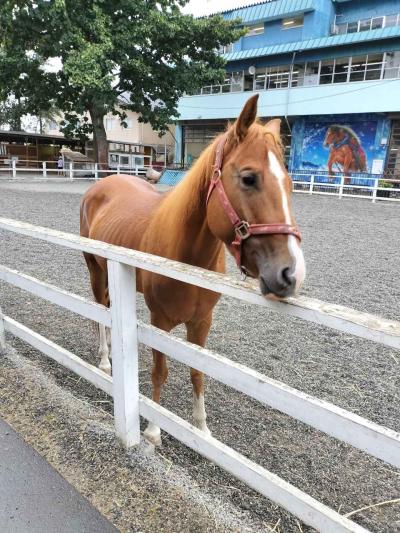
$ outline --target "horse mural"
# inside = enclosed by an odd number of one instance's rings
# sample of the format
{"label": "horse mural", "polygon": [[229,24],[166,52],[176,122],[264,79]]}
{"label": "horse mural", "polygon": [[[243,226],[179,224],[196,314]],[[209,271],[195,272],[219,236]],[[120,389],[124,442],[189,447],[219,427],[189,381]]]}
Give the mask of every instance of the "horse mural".
{"label": "horse mural", "polygon": [[[300,231],[295,227],[291,207],[291,181],[285,169],[280,139],[280,120],[273,120],[262,126],[256,119],[258,94],[247,101],[237,121],[207,147],[182,182],[168,194],[161,194],[151,185],[136,177],[121,175],[108,176],[94,185],[85,193],[81,203],[81,235],[90,238],[161,256],[221,273],[225,272],[225,245],[235,258],[241,271],[259,280],[260,289],[263,295],[281,298],[294,294],[302,284],[305,274],[305,266],[300,244]],[[151,324],[168,332],[181,323],[186,325],[188,341],[204,347],[212,320],[212,313],[220,295],[202,288],[177,281],[161,275],[137,269],[137,290],[143,293],[151,314]],[[85,252],[85,256],[95,300],[99,303],[109,306],[106,259]],[[196,369],[190,369],[193,388],[193,419],[199,428],[208,433],[204,403],[204,375]],[[153,349],[152,398],[158,403],[168,372],[165,355]],[[108,334],[105,327],[100,325],[100,368],[110,374]],[[143,435],[157,445],[161,444],[160,429],[150,422]]]}
{"label": "horse mural", "polygon": [[367,164],[366,155],[363,149],[359,138],[355,132],[348,126],[336,125],[331,125],[328,130],[324,142],[324,146],[330,148],[330,154],[328,164],[329,175],[333,175],[333,166],[337,164],[339,171],[347,175],[351,172],[367,172]]}

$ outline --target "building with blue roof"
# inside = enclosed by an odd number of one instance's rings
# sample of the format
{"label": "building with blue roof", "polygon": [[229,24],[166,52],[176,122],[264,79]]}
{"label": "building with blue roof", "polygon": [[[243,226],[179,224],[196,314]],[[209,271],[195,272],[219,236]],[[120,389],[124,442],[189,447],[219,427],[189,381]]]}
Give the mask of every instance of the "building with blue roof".
{"label": "building with blue roof", "polygon": [[[237,117],[245,101],[255,93],[259,93],[259,115],[264,118],[281,117],[286,147],[286,161],[291,173],[307,171],[328,171],[331,146],[340,148],[343,143],[348,143],[360,168],[355,164],[352,169],[356,173],[400,175],[400,0],[271,0],[223,12],[222,16],[227,19],[240,18],[248,33],[236,42],[220,51],[227,60],[225,81],[221,84],[203,87],[195,94],[181,98],[178,109],[180,114],[176,135],[176,162],[190,165],[217,133],[224,130],[228,121]],[[340,130],[342,137],[338,140],[325,144],[327,133]],[[343,171],[343,165],[335,162],[332,171]]]}

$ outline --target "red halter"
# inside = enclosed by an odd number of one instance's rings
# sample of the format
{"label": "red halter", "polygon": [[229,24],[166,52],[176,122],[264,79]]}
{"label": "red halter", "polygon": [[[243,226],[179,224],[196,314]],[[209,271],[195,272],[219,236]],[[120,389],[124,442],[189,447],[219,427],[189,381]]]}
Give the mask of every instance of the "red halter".
{"label": "red halter", "polygon": [[235,238],[231,244],[237,264],[240,270],[245,274],[245,269],[242,265],[242,247],[243,241],[255,235],[276,234],[293,235],[301,242],[301,234],[298,228],[288,224],[277,223],[269,224],[251,224],[245,220],[241,220],[236,212],[227,196],[221,180],[221,172],[223,160],[223,152],[227,137],[226,133],[221,139],[217,147],[213,174],[208,191],[206,203],[207,205],[214,189],[217,189],[221,203],[234,228],[235,234]]}

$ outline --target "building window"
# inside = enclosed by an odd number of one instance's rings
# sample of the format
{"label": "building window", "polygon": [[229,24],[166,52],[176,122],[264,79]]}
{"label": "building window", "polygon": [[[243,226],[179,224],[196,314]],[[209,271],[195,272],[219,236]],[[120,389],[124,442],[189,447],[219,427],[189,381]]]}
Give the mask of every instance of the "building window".
{"label": "building window", "polygon": [[346,57],[346,58],[335,59],[335,65],[334,72],[333,83],[343,83],[348,81],[349,66],[350,60]]}
{"label": "building window", "polygon": [[321,63],[320,75],[319,84],[331,84],[333,80],[334,66],[334,60],[322,60]]}
{"label": "building window", "polygon": [[114,129],[115,121],[114,119],[110,118],[106,118],[105,123],[105,127],[107,131],[113,130]]}
{"label": "building window", "polygon": [[357,56],[352,58],[350,73],[350,82],[361,81],[367,80],[365,81],[377,80],[381,79],[383,63],[384,58],[383,54],[371,54],[367,56]]}
{"label": "building window", "polygon": [[306,65],[304,64],[294,64],[293,66],[291,82],[291,86],[294,87],[302,86],[304,85],[304,81]]}
{"label": "building window", "polygon": [[289,86],[290,72],[290,65],[284,65],[286,66],[270,67],[267,68],[267,89],[277,89],[286,88]]}
{"label": "building window", "polygon": [[218,48],[217,53],[221,54],[225,54],[233,52],[233,43],[226,45],[222,45]]}
{"label": "building window", "polygon": [[255,35],[259,35],[264,33],[264,23],[258,23],[260,24],[251,25],[247,27],[247,32],[245,36],[246,37],[254,36]]}
{"label": "building window", "polygon": [[359,21],[359,27],[358,31],[362,32],[363,31],[367,31],[371,29],[371,19],[364,19]]}
{"label": "building window", "polygon": [[304,24],[304,17],[302,16],[298,16],[300,17],[296,17],[286,18],[282,20],[282,29],[289,29],[302,27]]}
{"label": "building window", "polygon": [[307,62],[306,64],[304,80],[304,86],[311,86],[318,85],[319,81],[319,76],[320,62],[318,61],[314,61],[312,62]]}
{"label": "building window", "polygon": [[352,58],[350,73],[350,82],[364,81],[364,77],[366,64],[367,56],[356,56]]}
{"label": "building window", "polygon": [[394,15],[388,15],[385,17],[384,26],[387,27],[391,27],[396,26],[400,24],[400,15],[396,14],[392,14]]}
{"label": "building window", "polygon": [[371,22],[371,29],[378,29],[383,27],[384,25],[384,17],[376,17],[378,18],[373,18]]}
{"label": "building window", "polygon": [[369,81],[370,80],[377,80],[381,79],[383,63],[384,61],[384,54],[370,54],[367,56],[366,69],[365,80]]}
{"label": "building window", "polygon": [[256,67],[252,73],[240,71],[227,73],[223,85],[207,86],[202,89],[202,94],[214,94],[247,91],[256,91],[280,89],[290,87],[303,87],[352,82],[370,81],[386,79],[400,78],[400,51],[347,57],[287,65],[264,67]]}
{"label": "building window", "polygon": [[126,128],[129,129],[133,129],[133,119],[131,118],[126,118],[124,121],[126,125]]}
{"label": "building window", "polygon": [[254,90],[263,90],[265,89],[266,79],[266,69],[265,67],[263,68],[257,68],[255,73],[254,82]]}
{"label": "building window", "polygon": [[400,75],[400,52],[398,51],[396,52],[390,52],[386,53],[386,59],[384,73],[384,79],[398,78]]}
{"label": "building window", "polygon": [[56,121],[52,120],[50,120],[48,124],[49,131],[50,130],[56,130],[58,129],[58,125]]}
{"label": "building window", "polygon": [[232,92],[239,92],[243,90],[243,71],[237,71],[231,73],[231,88]]}
{"label": "building window", "polygon": [[334,24],[332,28],[332,34],[341,34],[354,33],[378,29],[388,27],[396,26],[400,25],[400,14],[394,14],[392,15],[388,15],[354,21],[338,24]]}

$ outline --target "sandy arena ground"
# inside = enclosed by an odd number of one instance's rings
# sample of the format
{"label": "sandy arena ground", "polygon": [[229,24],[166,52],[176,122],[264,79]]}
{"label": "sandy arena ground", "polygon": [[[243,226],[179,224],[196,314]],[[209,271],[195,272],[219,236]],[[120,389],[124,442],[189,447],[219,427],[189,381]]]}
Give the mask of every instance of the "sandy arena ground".
{"label": "sandy arena ground", "polygon": [[[0,360],[0,413],[122,531],[153,532],[257,531],[295,532],[308,531],[296,519],[165,434],[162,448],[153,456],[143,447],[125,454],[112,435],[112,402],[107,396],[15,339],[11,341],[16,352]],[[210,348],[303,391],[329,401],[394,430],[400,431],[400,354],[394,350],[309,323],[286,317],[224,297],[215,309],[215,318],[208,342]],[[344,514],[371,504],[400,498],[400,476],[392,467],[266,407],[210,379],[206,396],[209,425],[214,436],[321,501]],[[294,210],[303,233],[308,275],[303,294],[400,321],[399,290],[399,245],[400,221],[399,206],[353,199],[340,199],[296,194],[294,198]],[[0,215],[73,233],[79,232],[79,200],[86,183],[13,183],[1,182],[0,187]],[[0,283],[0,304],[4,312],[89,361],[98,364],[95,328],[92,323],[9,286]],[[82,255],[78,253],[6,232],[0,232],[0,263],[84,296],[90,296],[88,276]],[[191,390],[188,369],[172,361],[162,404],[184,418],[191,418]],[[352,518],[373,532],[400,532],[400,506],[388,504],[355,514]],[[140,376],[141,392],[150,396],[150,351],[142,346]],[[147,310],[139,297],[139,316],[148,321]],[[230,273],[237,275],[233,262],[229,262]]]}

